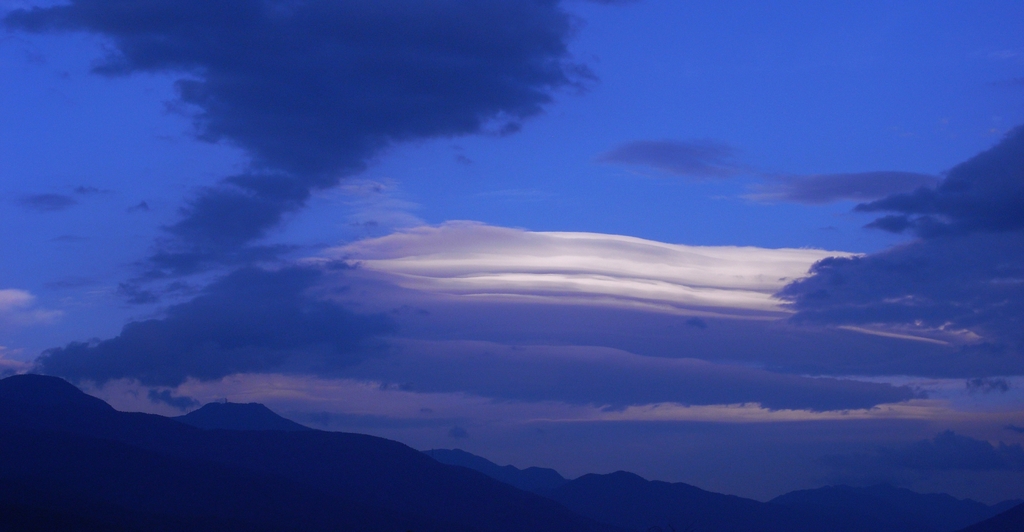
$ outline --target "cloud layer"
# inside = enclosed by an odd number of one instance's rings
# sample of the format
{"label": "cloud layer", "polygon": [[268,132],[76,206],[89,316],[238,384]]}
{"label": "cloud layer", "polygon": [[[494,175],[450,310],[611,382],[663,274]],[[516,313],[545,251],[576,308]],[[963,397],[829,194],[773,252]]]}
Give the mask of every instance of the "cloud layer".
{"label": "cloud layer", "polygon": [[718,315],[778,315],[782,310],[771,295],[789,282],[806,274],[811,264],[826,257],[849,254],[810,249],[770,249],[746,247],[707,247],[676,245],[617,235],[582,233],[533,232],[467,222],[451,222],[435,227],[419,227],[379,238],[365,240],[327,251],[328,257],[356,262],[360,269],[387,274],[397,285],[420,291],[477,298],[539,300],[658,309],[671,312],[705,312]]}

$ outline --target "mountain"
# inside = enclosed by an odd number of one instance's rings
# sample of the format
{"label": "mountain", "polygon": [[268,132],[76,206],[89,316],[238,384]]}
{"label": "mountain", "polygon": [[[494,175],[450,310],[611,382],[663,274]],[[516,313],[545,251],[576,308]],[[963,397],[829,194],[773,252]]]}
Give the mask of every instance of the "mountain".
{"label": "mountain", "polygon": [[963,529],[958,532],[1019,532],[1024,531],[1024,502],[1008,510],[986,520]]}
{"label": "mountain", "polygon": [[804,532],[845,531],[841,524],[824,515],[812,514],[789,508],[734,496],[709,492],[687,484],[650,481],[631,473],[620,471],[606,475],[590,474],[582,476],[550,491],[547,496],[576,512],[602,522],[638,531],[646,531],[656,527],[665,530],[696,532],[738,531],[751,532]]}
{"label": "mountain", "polygon": [[887,485],[868,487],[830,486],[811,490],[794,491],[776,498],[769,502],[807,511],[824,510],[852,524],[856,523],[861,530],[883,532],[952,532],[996,515],[1018,501],[992,506],[968,499],[958,499],[946,494],[923,494]]}
{"label": "mountain", "polygon": [[500,466],[486,459],[458,449],[437,449],[424,452],[442,463],[470,468],[507,483],[548,497],[583,515],[602,522],[642,532],[658,526],[661,530],[807,531],[858,532],[950,532],[991,517],[1020,503],[1009,501],[990,506],[976,501],[959,499],[943,494],[922,494],[885,485],[863,488],[836,486],[790,492],[767,503],[710,492],[686,484],[649,481],[632,473],[618,472],[607,475],[586,475],[574,480],[567,480],[553,470],[537,468],[518,469],[512,466]]}
{"label": "mountain", "polygon": [[573,513],[555,502],[523,491],[466,468],[448,466],[398,442],[365,435],[317,431],[258,431],[202,430],[163,416],[120,412],[60,379],[34,375],[22,375],[0,380],[0,504],[14,509],[13,525],[0,516],[0,529],[32,529],[16,522],[41,516],[76,525],[68,530],[234,530],[275,531],[321,530],[510,532],[523,530],[548,531],[612,532],[616,529]]}
{"label": "mountain", "polygon": [[307,431],[312,429],[285,418],[275,413],[265,406],[258,403],[225,403],[209,403],[196,410],[185,415],[172,418],[177,421],[202,429],[249,430]]}
{"label": "mountain", "polygon": [[522,470],[510,465],[500,466],[486,459],[459,449],[434,449],[423,452],[443,464],[465,467],[482,473],[490,477],[523,490],[544,495],[547,492],[569,481],[556,471],[548,468],[530,467]]}

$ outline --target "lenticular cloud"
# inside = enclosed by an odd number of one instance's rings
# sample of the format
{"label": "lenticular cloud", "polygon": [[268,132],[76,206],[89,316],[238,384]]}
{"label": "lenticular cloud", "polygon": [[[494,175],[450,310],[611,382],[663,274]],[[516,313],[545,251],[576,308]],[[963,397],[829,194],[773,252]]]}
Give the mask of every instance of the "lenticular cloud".
{"label": "lenticular cloud", "polygon": [[670,244],[619,235],[561,232],[532,232],[468,222],[452,222],[434,227],[420,227],[375,239],[366,240],[329,250],[328,257],[356,262],[362,270],[380,274],[404,288],[455,297],[510,299],[634,307],[669,312],[773,317],[786,312],[772,296],[791,281],[806,276],[811,265],[825,257],[846,256],[850,253],[805,249],[772,249],[725,246],[716,247]]}

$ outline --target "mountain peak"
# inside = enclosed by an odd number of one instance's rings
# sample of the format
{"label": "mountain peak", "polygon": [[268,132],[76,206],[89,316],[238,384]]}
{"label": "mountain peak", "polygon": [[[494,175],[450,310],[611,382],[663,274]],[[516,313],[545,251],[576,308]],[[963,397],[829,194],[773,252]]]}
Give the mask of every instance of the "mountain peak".
{"label": "mountain peak", "polygon": [[196,410],[185,415],[173,418],[177,421],[202,429],[247,430],[307,431],[312,429],[285,418],[275,413],[264,405],[259,403],[225,403],[209,403]]}
{"label": "mountain peak", "polygon": [[5,408],[20,408],[32,410],[57,408],[65,412],[87,410],[108,412],[114,410],[111,406],[99,399],[88,395],[66,380],[57,377],[34,374],[22,374],[0,379],[0,404]]}

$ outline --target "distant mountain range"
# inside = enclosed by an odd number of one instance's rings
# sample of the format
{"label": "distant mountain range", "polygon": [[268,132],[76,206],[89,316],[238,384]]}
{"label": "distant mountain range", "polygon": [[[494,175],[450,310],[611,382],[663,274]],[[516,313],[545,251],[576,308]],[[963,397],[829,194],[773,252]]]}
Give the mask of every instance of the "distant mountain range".
{"label": "distant mountain range", "polygon": [[[550,498],[581,515],[606,523],[633,530],[644,531],[659,528],[664,531],[702,530],[876,532],[953,532],[1016,507],[1016,511],[1024,515],[1024,507],[1018,499],[990,506],[973,500],[961,500],[945,494],[922,494],[886,485],[867,487],[832,486],[791,492],[766,503],[739,497],[709,492],[687,484],[650,481],[631,473],[619,472],[604,475],[588,474],[573,480],[566,479],[552,469],[535,468],[519,469],[513,466],[501,466],[460,449],[435,449],[424,452],[442,463],[470,468],[512,485]],[[1007,529],[1024,532],[1024,516],[1009,519],[1018,527]]]}
{"label": "distant mountain range", "polygon": [[503,467],[461,450],[434,450],[422,453],[397,442],[370,436],[313,430],[285,419],[259,404],[214,403],[179,418],[120,412],[58,378],[23,375],[0,380],[0,530],[109,531],[319,531],[323,530],[472,532],[555,531],[604,532],[645,531],[816,532],[950,532],[971,524],[970,532],[1024,531],[1024,505],[986,505],[942,495],[924,495],[886,486],[866,488],[831,487],[789,493],[767,503],[705,491],[685,484],[650,481],[626,472],[566,479],[552,469]]}

